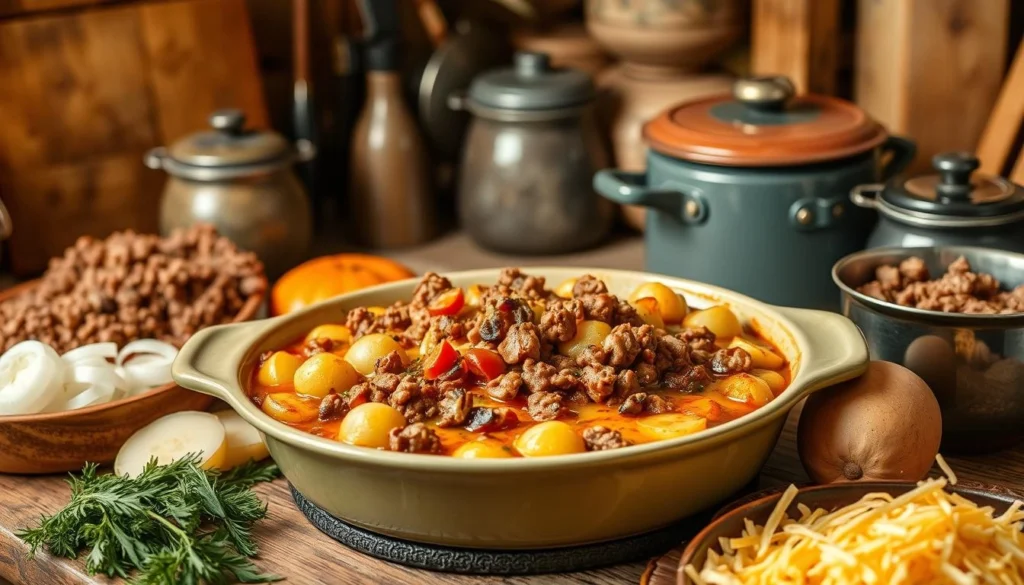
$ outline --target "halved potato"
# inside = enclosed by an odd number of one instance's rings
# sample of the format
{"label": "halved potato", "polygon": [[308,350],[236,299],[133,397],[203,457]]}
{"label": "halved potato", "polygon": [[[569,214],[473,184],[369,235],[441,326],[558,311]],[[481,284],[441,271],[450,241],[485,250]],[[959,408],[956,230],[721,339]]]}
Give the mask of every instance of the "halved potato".
{"label": "halved potato", "polygon": [[685,299],[663,283],[657,282],[648,282],[637,287],[629,297],[631,304],[640,298],[651,297],[657,300],[662,317],[666,323],[679,323],[687,313],[688,309]]}
{"label": "halved potato", "polygon": [[760,407],[771,401],[775,397],[767,382],[759,377],[746,373],[732,375],[718,383],[714,389],[730,399]]}
{"label": "halved potato", "polygon": [[660,306],[656,298],[652,297],[643,297],[636,300],[631,303],[637,311],[639,317],[647,324],[657,328],[664,329],[666,325],[661,313]]}
{"label": "halved potato", "polygon": [[737,317],[729,308],[722,305],[717,305],[702,310],[689,313],[683,320],[683,326],[689,328],[705,327],[715,334],[717,338],[730,338],[742,334],[742,327]]}
{"label": "halved potato", "polygon": [[734,337],[729,346],[731,348],[740,348],[747,352],[751,357],[753,367],[772,370],[780,368],[784,363],[784,359],[770,349],[756,344],[741,337]]}
{"label": "halved potato", "polygon": [[750,373],[762,379],[768,384],[774,395],[777,395],[785,389],[786,385],[786,380],[778,371],[759,369],[753,369]]}

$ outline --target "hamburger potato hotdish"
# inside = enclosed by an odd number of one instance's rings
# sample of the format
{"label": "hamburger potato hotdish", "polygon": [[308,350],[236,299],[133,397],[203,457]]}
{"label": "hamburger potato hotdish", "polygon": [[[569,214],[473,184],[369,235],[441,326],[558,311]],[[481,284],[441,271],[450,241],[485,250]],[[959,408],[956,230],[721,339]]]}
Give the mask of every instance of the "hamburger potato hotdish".
{"label": "hamburger potato hotdish", "polygon": [[361,307],[349,311],[343,323],[320,325],[290,346],[263,354],[252,375],[249,396],[268,416],[296,428],[353,445],[407,452],[441,454],[464,458],[532,457],[608,449],[688,435],[735,419],[768,403],[789,384],[789,368],[779,352],[742,325],[735,314],[724,304],[691,311],[684,297],[658,281],[642,284],[625,299],[615,297],[601,280],[587,274],[548,290],[544,279],[507,267],[495,284],[458,288],[443,276],[428,272],[409,301],[385,307]]}

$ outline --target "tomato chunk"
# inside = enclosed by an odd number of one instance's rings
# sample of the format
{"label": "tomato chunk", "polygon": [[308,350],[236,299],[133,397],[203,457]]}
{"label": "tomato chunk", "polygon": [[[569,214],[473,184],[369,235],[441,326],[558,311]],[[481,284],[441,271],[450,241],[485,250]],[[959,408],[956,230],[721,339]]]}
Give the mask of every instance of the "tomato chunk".
{"label": "tomato chunk", "polygon": [[433,316],[448,315],[455,315],[462,309],[465,303],[465,297],[461,288],[454,288],[440,294],[430,302],[427,308],[429,314]]}
{"label": "tomato chunk", "polygon": [[489,381],[501,376],[506,371],[506,365],[501,357],[496,352],[482,348],[474,348],[466,351],[464,357],[468,365],[470,372]]}
{"label": "tomato chunk", "polygon": [[443,340],[435,347],[425,359],[423,363],[423,377],[428,380],[433,380],[438,378],[456,366],[460,356],[457,350],[455,350],[447,340]]}

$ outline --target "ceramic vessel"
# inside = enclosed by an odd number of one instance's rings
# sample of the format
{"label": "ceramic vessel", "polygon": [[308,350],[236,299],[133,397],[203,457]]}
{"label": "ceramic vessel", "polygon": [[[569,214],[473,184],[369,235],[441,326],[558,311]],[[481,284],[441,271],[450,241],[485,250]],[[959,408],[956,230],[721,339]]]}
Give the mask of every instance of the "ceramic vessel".
{"label": "ceramic vessel", "polygon": [[595,78],[610,64],[610,56],[587,32],[583,25],[575,23],[568,23],[545,29],[523,29],[516,32],[511,39],[516,50],[544,53],[548,55],[553,67],[566,67],[581,70]]}
{"label": "ceramic vessel", "polygon": [[863,247],[871,228],[872,215],[848,202],[849,188],[873,177],[890,177],[904,168],[914,154],[913,143],[887,135],[886,131],[853,104],[825,96],[792,96],[792,85],[780,78],[737,80],[733,94],[698,100],[667,109],[644,128],[649,147],[646,172],[604,170],[595,175],[595,188],[616,203],[647,206],[651,211],[646,218],[646,270],[691,277],[736,290],[774,304],[834,310],[839,306],[828,272],[838,259]]}
{"label": "ceramic vessel", "polygon": [[742,0],[588,0],[586,4],[586,23],[591,35],[609,51],[625,61],[645,66],[682,68],[694,70],[709,62],[739,38],[746,27],[746,3]]}
{"label": "ceramic vessel", "polygon": [[[607,541],[663,527],[722,501],[754,478],[772,450],[790,409],[812,391],[862,374],[868,361],[862,337],[850,321],[836,314],[773,307],[726,290],[691,281],[636,272],[595,269],[537,267],[529,271],[554,283],[588,272],[604,280],[612,293],[623,296],[640,284],[656,279],[685,295],[690,307],[726,304],[779,348],[793,366],[793,382],[774,401],[744,417],[690,436],[617,449],[551,457],[471,460],[383,451],[354,447],[297,430],[269,418],[247,398],[245,388],[262,352],[285,345],[318,324],[335,320],[348,309],[409,299],[417,283],[414,279],[363,290],[275,319],[203,330],[184,345],[171,370],[180,385],[222,398],[263,434],[270,452],[291,484],[310,500],[338,518],[365,529],[408,540],[460,547],[495,549],[530,549]],[[456,287],[497,280],[498,268],[447,274]]]}
{"label": "ceramic vessel", "polygon": [[919,247],[942,246],[977,246],[1024,253],[1024,188],[1004,178],[976,172],[980,161],[971,153],[950,152],[936,155],[932,160],[936,173],[912,177],[897,177],[884,184],[857,185],[851,192],[851,199],[857,206],[878,211],[879,221],[868,241],[869,248],[896,246]]}
{"label": "ceramic vessel", "polygon": [[[733,82],[732,76],[720,73],[699,73],[684,69],[665,68],[661,69],[639,68],[628,62],[608,69],[599,77],[598,84],[601,89],[599,104],[599,118],[609,134],[615,163],[619,169],[641,172],[646,168],[647,145],[643,137],[643,126],[671,105],[686,101],[727,93]],[[631,227],[643,231],[646,210],[642,207],[626,205],[622,207],[624,216]]]}
{"label": "ceramic vessel", "polygon": [[[693,585],[693,581],[687,576],[684,570],[687,565],[692,564],[698,569],[703,566],[709,549],[720,551],[719,539],[738,537],[744,529],[744,520],[748,519],[763,526],[781,498],[782,490],[774,490],[755,499],[730,506],[701,532],[690,541],[680,557],[675,584],[680,585]],[[872,493],[888,493],[895,497],[918,487],[914,482],[882,481],[878,482],[856,482],[802,487],[787,511],[792,516],[799,516],[797,504],[803,504],[813,509],[820,508],[834,510],[853,503]],[[962,481],[947,489],[982,506],[992,506],[995,515],[1003,514],[1021,494],[1008,489],[969,481]]]}
{"label": "ceramic vessel", "polygon": [[963,255],[970,263],[973,271],[992,274],[1007,291],[1024,284],[1024,254],[977,247],[942,246],[925,248],[876,248],[855,253],[837,262],[831,275],[841,294],[843,314],[855,322],[864,333],[872,359],[902,364],[926,381],[935,395],[942,411],[942,451],[965,453],[995,452],[1018,443],[1024,438],[1024,313],[1000,315],[947,313],[923,310],[881,301],[857,291],[858,287],[875,279],[875,268],[884,265],[895,265],[912,256],[922,258],[934,279],[945,273],[948,266]]}
{"label": "ceramic vessel", "polygon": [[[173,382],[138,395],[90,407],[69,411],[30,415],[0,416],[0,473],[25,474],[43,474],[79,471],[86,462],[104,464],[112,462],[123,443],[137,430],[164,415],[185,410],[205,410],[213,400],[208,396],[187,390]],[[263,303],[263,295],[256,295],[249,299],[235,318],[236,322],[247,321],[256,317]],[[37,286],[37,281],[31,281],[1,292],[0,303],[26,292]]]}

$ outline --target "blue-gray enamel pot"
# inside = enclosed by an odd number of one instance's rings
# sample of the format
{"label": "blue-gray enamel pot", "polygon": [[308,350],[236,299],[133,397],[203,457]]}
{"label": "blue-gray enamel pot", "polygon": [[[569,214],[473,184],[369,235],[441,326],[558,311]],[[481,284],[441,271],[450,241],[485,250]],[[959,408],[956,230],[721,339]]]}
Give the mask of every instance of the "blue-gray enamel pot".
{"label": "blue-gray enamel pot", "polygon": [[647,207],[645,270],[711,282],[774,304],[832,310],[839,309],[830,274],[835,261],[864,247],[875,220],[870,212],[850,203],[849,191],[858,184],[880,182],[899,173],[914,158],[914,143],[890,135],[851,103],[814,94],[795,97],[786,78],[760,78],[737,81],[732,95],[709,98],[672,107],[646,125],[644,132],[649,145],[646,171],[632,173],[609,168],[596,173],[593,186],[603,196],[617,203]]}

